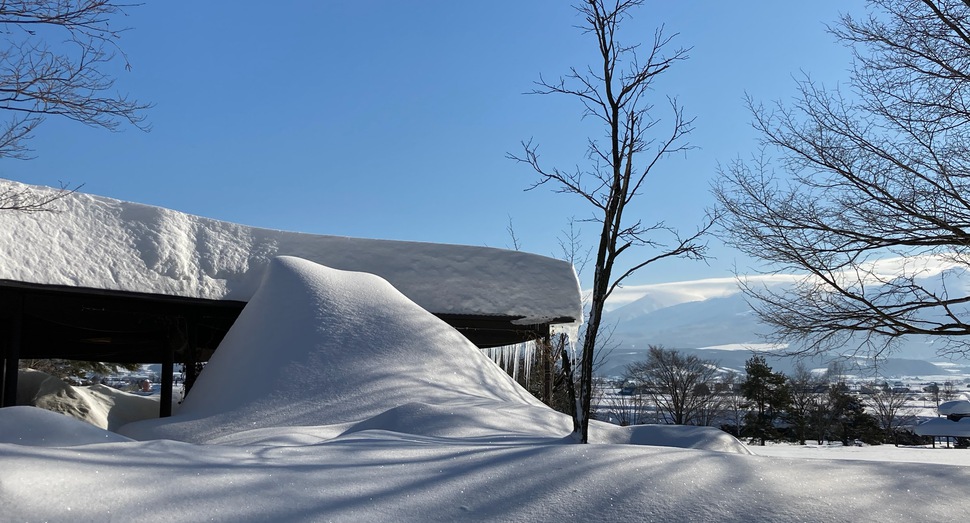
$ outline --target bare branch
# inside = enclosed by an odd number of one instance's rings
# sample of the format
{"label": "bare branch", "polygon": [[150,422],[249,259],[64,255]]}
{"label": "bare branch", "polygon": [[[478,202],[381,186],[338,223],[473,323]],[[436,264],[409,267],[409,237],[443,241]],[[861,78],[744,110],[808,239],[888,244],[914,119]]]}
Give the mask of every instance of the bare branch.
{"label": "bare branch", "polygon": [[12,114],[6,125],[0,127],[0,158],[29,158],[25,143],[45,116],[59,116],[91,126],[116,131],[123,122],[147,131],[144,112],[151,106],[116,92],[114,79],[104,72],[105,68],[119,57],[130,70],[130,64],[117,44],[124,30],[111,25],[112,17],[124,15],[124,9],[129,6],[110,0],[22,0],[0,2],[0,24],[4,29],[3,43],[0,47],[0,109]]}
{"label": "bare branch", "polygon": [[[721,233],[728,243],[767,263],[771,271],[791,271],[805,275],[801,281],[781,289],[745,288],[760,318],[776,330],[769,338],[804,354],[847,349],[870,356],[884,356],[902,336],[923,335],[941,338],[941,353],[970,353],[970,295],[948,283],[966,277],[970,268],[970,90],[970,4],[955,0],[876,0],[869,3],[880,12],[864,18],[844,17],[833,33],[853,48],[855,61],[850,82],[852,97],[818,85],[807,77],[799,83],[799,98],[789,106],[778,103],[771,110],[749,100],[755,127],[762,134],[765,150],[748,162],[738,160],[722,168],[714,192],[726,216]],[[888,271],[877,268],[882,259],[897,259],[896,267]],[[784,180],[773,173],[776,164],[791,178]],[[778,152],[777,162],[766,157],[765,149]]]}

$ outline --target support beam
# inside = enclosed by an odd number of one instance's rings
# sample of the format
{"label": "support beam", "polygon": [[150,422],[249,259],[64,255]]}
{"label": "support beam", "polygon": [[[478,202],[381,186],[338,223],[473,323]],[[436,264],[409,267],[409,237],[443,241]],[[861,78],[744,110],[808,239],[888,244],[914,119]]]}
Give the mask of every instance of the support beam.
{"label": "support beam", "polygon": [[19,362],[21,350],[23,326],[23,295],[18,292],[8,294],[11,298],[9,303],[10,309],[10,316],[6,324],[7,328],[5,334],[3,353],[3,379],[0,403],[1,407],[13,406],[17,405],[17,398]]}
{"label": "support beam", "polygon": [[193,315],[188,318],[186,333],[186,340],[185,353],[183,358],[184,362],[185,380],[183,384],[184,395],[187,397],[198,375],[198,349],[199,339],[198,318]]}
{"label": "support beam", "polygon": [[164,359],[162,363],[159,417],[170,417],[172,413],[174,362],[174,345],[170,342],[165,344]]}

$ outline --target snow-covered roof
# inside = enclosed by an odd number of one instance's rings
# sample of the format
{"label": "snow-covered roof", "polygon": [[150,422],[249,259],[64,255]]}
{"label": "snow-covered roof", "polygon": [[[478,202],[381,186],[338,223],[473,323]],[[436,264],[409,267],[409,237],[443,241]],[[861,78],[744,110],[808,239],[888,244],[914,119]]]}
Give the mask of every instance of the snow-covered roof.
{"label": "snow-covered roof", "polygon": [[[56,202],[56,213],[0,212],[0,279],[46,284],[172,295],[197,298],[249,301],[272,258],[283,255],[295,256],[337,269],[367,272],[381,276],[420,306],[437,314],[517,317],[520,324],[535,324],[563,318],[581,319],[580,287],[572,266],[568,262],[528,253],[483,247],[314,235],[258,228],[185,214],[172,210],[76,192]],[[29,188],[35,191],[53,191],[43,187],[32,187],[0,179],[0,190]]]}

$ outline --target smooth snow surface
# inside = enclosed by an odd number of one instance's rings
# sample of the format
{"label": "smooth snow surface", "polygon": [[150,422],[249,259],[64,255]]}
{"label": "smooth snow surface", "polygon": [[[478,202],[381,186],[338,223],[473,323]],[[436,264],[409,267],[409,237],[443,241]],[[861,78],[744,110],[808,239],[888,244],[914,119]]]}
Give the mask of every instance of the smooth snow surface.
{"label": "smooth snow surface", "polygon": [[542,406],[539,412],[549,419],[544,424],[501,411],[541,405],[453,328],[421,308],[376,275],[327,268],[302,259],[281,256],[273,261],[263,282],[201,374],[175,417],[127,425],[120,432],[138,438],[166,438],[201,443],[225,434],[267,427],[325,425],[364,420],[383,413],[390,407],[410,406],[418,412],[426,405],[450,405],[456,423],[464,417],[462,412],[477,406],[493,413],[500,427],[553,437],[569,432],[565,418]]}
{"label": "smooth snow surface", "polygon": [[[32,406],[16,406],[0,409],[0,443],[7,443],[43,447],[66,447],[99,443],[126,442],[131,440],[118,434],[97,427],[91,424],[63,414]],[[0,508],[2,505],[2,489],[0,489]]]}
{"label": "smooth snow surface", "polygon": [[[194,216],[171,210],[75,192],[57,202],[58,213],[0,212],[0,278],[35,283],[166,294],[200,298],[248,301],[272,258],[283,254],[297,256],[335,268],[378,274],[427,310],[436,313],[521,317],[521,324],[542,323],[554,318],[582,318],[579,283],[570,263],[528,253],[491,248],[312,235],[256,228]],[[0,191],[28,189],[40,192],[52,190],[0,179]]]}
{"label": "smooth snow surface", "polygon": [[947,416],[952,414],[959,415],[970,415],[970,401],[960,399],[962,400],[951,400],[940,404],[937,409],[940,415]]}
{"label": "smooth snow surface", "polygon": [[946,521],[965,516],[964,502],[953,489],[970,481],[970,467],[860,461],[804,460],[755,456],[729,435],[711,428],[655,426],[617,427],[596,422],[591,428],[591,439],[605,444],[577,445],[569,442],[569,419],[537,403],[466,340],[375,276],[334,270],[292,257],[274,261],[261,285],[175,417],[127,424],[121,431],[143,441],[100,442],[111,433],[61,415],[29,407],[0,409],[0,515],[9,521],[223,521],[228,522],[317,521]]}
{"label": "smooth snow surface", "polygon": [[916,426],[914,432],[919,435],[924,436],[970,437],[970,418],[965,418],[955,421],[945,418],[932,418]]}

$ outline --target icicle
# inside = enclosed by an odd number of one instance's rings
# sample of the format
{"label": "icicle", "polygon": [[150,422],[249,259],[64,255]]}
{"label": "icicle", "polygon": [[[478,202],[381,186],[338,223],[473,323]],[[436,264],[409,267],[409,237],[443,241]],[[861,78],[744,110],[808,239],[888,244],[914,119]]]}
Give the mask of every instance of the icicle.
{"label": "icicle", "polygon": [[529,341],[521,344],[522,358],[525,363],[525,374],[524,378],[526,385],[531,384],[531,372],[536,362],[535,356],[536,354],[536,343],[533,341]]}
{"label": "icicle", "polygon": [[527,385],[531,382],[531,370],[535,363],[536,348],[536,344],[530,341],[516,344],[484,349],[487,356],[504,370],[512,376],[517,382],[521,375]]}

